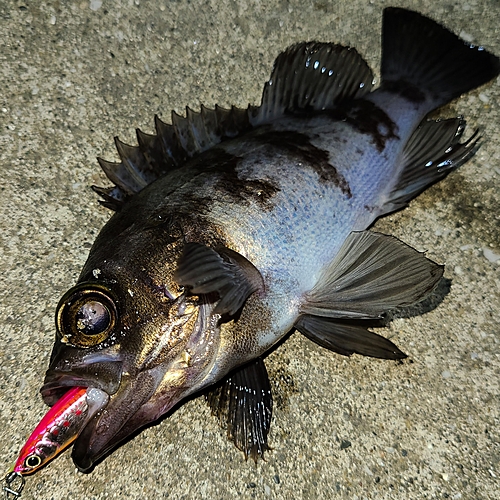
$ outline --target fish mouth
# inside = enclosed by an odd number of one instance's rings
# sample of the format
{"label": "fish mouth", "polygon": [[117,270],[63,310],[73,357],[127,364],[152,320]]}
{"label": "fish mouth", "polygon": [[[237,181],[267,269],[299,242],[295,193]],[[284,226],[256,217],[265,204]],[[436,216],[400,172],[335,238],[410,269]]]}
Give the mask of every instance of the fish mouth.
{"label": "fish mouth", "polygon": [[[122,366],[121,362],[103,364],[97,363],[93,366],[87,367],[81,371],[76,369],[71,371],[53,370],[49,369],[46,374],[43,386],[40,390],[43,400],[47,405],[52,406],[72,387],[86,387],[98,389],[106,393],[110,396],[117,392],[121,382]],[[89,371],[90,367],[94,375],[89,377]]]}
{"label": "fish mouth", "polygon": [[[76,386],[89,388],[89,392],[100,396],[94,401],[90,418],[85,421],[74,443],[72,457],[75,464],[80,471],[85,472],[92,468],[95,462],[138,428],[157,418],[156,405],[144,412],[148,402],[153,396],[162,378],[156,375],[154,369],[132,376],[128,374],[120,376],[114,383],[103,383],[97,379],[93,379],[77,374],[61,373],[48,371],[45,382],[40,392],[45,402],[50,405],[54,405],[70,388]],[[139,418],[134,417],[139,412]]]}
{"label": "fish mouth", "polygon": [[99,389],[105,392],[110,396],[116,392],[120,386],[124,364],[124,360],[118,351],[110,351],[106,353],[101,351],[89,353],[66,345],[59,341],[54,344],[49,368],[46,373],[43,385],[40,390],[43,400],[47,405],[52,406],[72,387],[89,387]]}
{"label": "fish mouth", "polygon": [[[99,395],[88,402],[92,407],[92,411],[88,413],[90,417],[83,422],[76,441],[83,435],[88,436],[89,430],[96,431],[100,421],[106,413],[107,408],[113,405],[113,399],[122,389],[124,362],[115,353],[107,354],[101,352],[82,355],[80,351],[66,350],[69,358],[60,355],[60,346],[56,345],[49,369],[48,369],[40,392],[45,403],[50,406],[55,405],[65,393],[73,387],[89,387],[87,394]],[[76,465],[83,471],[89,467]]]}
{"label": "fish mouth", "polygon": [[[135,431],[141,427],[157,419],[160,415],[155,395],[163,374],[163,370],[154,370],[124,376],[119,390],[109,398],[109,402],[85,426],[74,443],[72,454],[72,459],[79,470],[83,472],[89,471],[93,467],[94,463],[104,456]],[[163,396],[163,405],[166,401]]]}

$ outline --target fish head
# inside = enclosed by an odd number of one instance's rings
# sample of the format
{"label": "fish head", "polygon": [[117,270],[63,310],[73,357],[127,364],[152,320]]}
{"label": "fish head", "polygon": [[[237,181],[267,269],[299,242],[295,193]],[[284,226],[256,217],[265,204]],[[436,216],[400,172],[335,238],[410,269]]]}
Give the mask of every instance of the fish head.
{"label": "fish head", "polygon": [[214,313],[214,303],[208,295],[193,295],[177,284],[173,278],[177,260],[184,245],[183,238],[166,238],[162,231],[143,230],[127,231],[111,241],[98,237],[77,284],[63,295],[56,312],[56,338],[49,366],[41,392],[45,403],[54,405],[71,386],[93,387],[105,392],[109,397],[97,413],[80,432],[73,449],[73,460],[79,469],[88,470],[96,461],[139,428],[157,419],[190,394],[204,387],[204,381],[214,365],[219,345],[219,314]]}

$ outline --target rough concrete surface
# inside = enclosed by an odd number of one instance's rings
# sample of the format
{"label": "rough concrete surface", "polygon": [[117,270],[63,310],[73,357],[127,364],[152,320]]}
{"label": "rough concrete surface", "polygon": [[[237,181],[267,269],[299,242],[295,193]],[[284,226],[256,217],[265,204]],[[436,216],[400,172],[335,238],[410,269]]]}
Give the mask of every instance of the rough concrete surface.
{"label": "rough concrete surface", "polygon": [[[410,357],[402,363],[336,355],[295,334],[271,355],[268,363],[276,400],[270,441],[273,449],[264,462],[247,462],[227,439],[201,398],[189,402],[167,419],[123,445],[87,475],[77,472],[67,452],[28,480],[23,499],[218,499],[247,498],[294,499],[333,498],[365,499],[500,499],[500,417],[499,378],[500,262],[500,80],[460,98],[439,113],[443,116],[466,115],[470,131],[480,126],[484,144],[474,159],[411,203],[410,208],[378,222],[377,229],[394,235],[446,266],[445,276],[452,285],[423,315],[399,314],[385,331]],[[218,0],[195,1],[97,0],[58,1],[2,0],[0,7],[0,165],[2,177],[0,207],[0,466],[6,471],[46,409],[38,392],[49,358],[54,335],[53,314],[61,294],[74,283],[97,232],[110,216],[87,186],[107,184],[94,157],[116,158],[113,135],[134,144],[136,126],[152,133],[155,112],[168,121],[171,108],[183,113],[184,106],[257,104],[276,55],[291,43],[309,39],[354,45],[379,75],[381,10],[388,5],[406,6],[431,16],[465,38],[500,54],[500,3],[496,0],[432,0],[244,1]]]}

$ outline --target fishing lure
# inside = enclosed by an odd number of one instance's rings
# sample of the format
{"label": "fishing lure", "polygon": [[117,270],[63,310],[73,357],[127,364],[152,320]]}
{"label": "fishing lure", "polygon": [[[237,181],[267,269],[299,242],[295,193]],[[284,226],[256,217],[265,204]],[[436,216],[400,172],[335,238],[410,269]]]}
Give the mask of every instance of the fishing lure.
{"label": "fishing lure", "polygon": [[20,496],[25,483],[24,476],[35,472],[45,465],[73,443],[82,429],[104,404],[108,398],[107,394],[97,388],[77,387],[71,387],[50,409],[37,426],[22,448],[16,461],[5,477],[4,493],[6,499]]}

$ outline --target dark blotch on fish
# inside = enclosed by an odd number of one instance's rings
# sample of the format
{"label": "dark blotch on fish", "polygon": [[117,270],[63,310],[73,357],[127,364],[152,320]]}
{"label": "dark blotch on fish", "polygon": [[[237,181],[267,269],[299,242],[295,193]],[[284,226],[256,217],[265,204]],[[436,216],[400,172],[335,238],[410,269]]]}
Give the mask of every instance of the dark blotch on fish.
{"label": "dark blotch on fish", "polygon": [[264,207],[268,206],[269,202],[276,193],[280,191],[279,187],[269,180],[263,179],[247,179],[239,177],[236,167],[242,158],[230,154],[221,149],[215,149],[212,159],[213,161],[207,169],[218,173],[215,189],[224,193],[236,203],[252,200],[259,203]]}
{"label": "dark blotch on fish", "polygon": [[345,121],[351,125],[357,130],[362,133],[371,135],[374,143],[378,151],[382,152],[385,148],[387,140],[392,139],[400,139],[396,133],[397,126],[385,112],[375,104],[369,101],[362,99],[340,106],[329,112],[331,116],[340,121]]}
{"label": "dark blotch on fish", "polygon": [[426,96],[420,89],[411,83],[402,79],[397,81],[390,81],[384,84],[383,88],[389,92],[395,93],[416,104],[419,104],[425,101]]}
{"label": "dark blotch on fish", "polygon": [[[203,184],[208,175],[213,175],[215,180],[214,191],[219,193],[218,199],[223,197],[236,203],[253,201],[267,207],[272,197],[281,189],[268,179],[248,179],[238,173],[238,166],[243,158],[227,152],[221,147],[215,147],[203,153],[199,157],[192,160],[191,167],[197,176],[201,176],[199,184]],[[194,192],[189,195],[191,200],[189,204],[196,207],[205,207],[204,213],[208,211],[213,201]],[[184,205],[189,196],[186,196],[182,200]],[[178,212],[183,209],[179,207]]]}
{"label": "dark blotch on fish", "polygon": [[331,182],[338,187],[349,198],[353,197],[349,184],[345,178],[329,161],[329,153],[313,145],[307,135],[296,131],[276,131],[270,130],[256,136],[262,143],[274,146],[280,151],[286,151],[304,163],[310,165],[317,173],[321,183]]}

